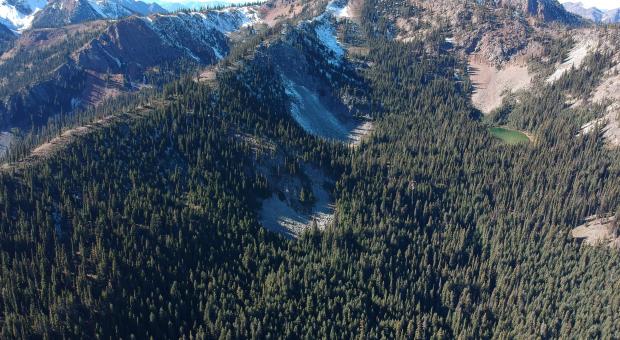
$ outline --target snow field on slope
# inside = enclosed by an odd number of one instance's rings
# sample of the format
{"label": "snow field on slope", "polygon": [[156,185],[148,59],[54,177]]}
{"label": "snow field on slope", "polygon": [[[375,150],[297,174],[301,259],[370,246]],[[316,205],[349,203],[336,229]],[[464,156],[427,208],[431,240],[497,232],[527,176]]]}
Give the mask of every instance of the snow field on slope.
{"label": "snow field on slope", "polygon": [[44,7],[48,2],[44,0],[26,0],[25,5],[31,9],[32,13],[21,13],[15,6],[4,3],[0,5],[0,22],[9,28],[19,32],[30,27],[34,18],[34,15]]}

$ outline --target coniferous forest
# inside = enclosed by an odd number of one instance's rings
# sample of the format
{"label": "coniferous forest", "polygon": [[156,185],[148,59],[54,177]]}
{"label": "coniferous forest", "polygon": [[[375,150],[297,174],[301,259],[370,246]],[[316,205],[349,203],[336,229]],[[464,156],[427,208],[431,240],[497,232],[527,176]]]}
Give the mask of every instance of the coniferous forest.
{"label": "coniferous forest", "polygon": [[[290,117],[284,87],[274,68],[258,58],[218,74],[218,87],[208,86],[187,75],[147,94],[131,96],[91,114],[93,118],[113,111],[125,117],[76,139],[62,150],[38,162],[3,167],[0,177],[0,338],[155,338],[234,339],[238,338],[351,339],[619,338],[620,334],[620,253],[613,248],[583,246],[568,233],[587,216],[617,211],[620,203],[620,153],[605,148],[599,133],[575,137],[580,126],[571,107],[559,104],[561,93],[589,87],[603,56],[593,56],[586,71],[573,70],[552,86],[513,103],[496,119],[533,132],[538,138],[531,144],[507,145],[490,135],[470,101],[470,81],[456,76],[463,67],[461,60],[441,45],[445,38],[441,30],[428,39],[400,43],[381,33],[380,0],[366,0],[362,27],[369,53],[361,57],[370,66],[361,73],[371,104],[375,130],[356,149],[308,134]],[[268,182],[254,164],[260,153],[270,153],[238,135],[256,136],[272,141],[286,157],[281,171],[294,173],[303,163],[317,164],[336,181],[331,193],[335,199],[335,222],[324,230],[312,229],[293,240],[262,228],[257,212],[262,198],[270,196]],[[28,152],[17,145],[13,160]]]}

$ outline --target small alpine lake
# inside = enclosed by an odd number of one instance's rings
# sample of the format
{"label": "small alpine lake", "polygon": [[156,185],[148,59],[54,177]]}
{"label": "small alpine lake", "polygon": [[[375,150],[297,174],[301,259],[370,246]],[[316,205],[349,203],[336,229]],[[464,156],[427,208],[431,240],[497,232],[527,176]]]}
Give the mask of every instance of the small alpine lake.
{"label": "small alpine lake", "polygon": [[493,136],[500,139],[506,143],[506,144],[513,145],[524,143],[530,143],[530,138],[526,134],[520,131],[512,129],[505,127],[489,127],[488,130]]}

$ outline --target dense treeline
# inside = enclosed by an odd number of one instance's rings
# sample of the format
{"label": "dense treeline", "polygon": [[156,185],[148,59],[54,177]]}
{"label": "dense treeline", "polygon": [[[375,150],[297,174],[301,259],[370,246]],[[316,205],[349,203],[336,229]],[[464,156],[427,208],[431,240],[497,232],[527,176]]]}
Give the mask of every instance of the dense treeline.
{"label": "dense treeline", "polygon": [[[443,38],[439,33],[430,42],[396,43],[368,27],[370,54],[365,58],[374,66],[364,73],[374,102],[381,103],[373,135],[355,150],[306,135],[288,115],[283,86],[269,63],[256,62],[220,75],[217,91],[185,78],[152,95],[151,101],[162,103],[143,116],[118,123],[86,136],[44,162],[0,174],[0,323],[2,338],[38,336],[44,337],[175,338],[193,336],[199,338],[386,338],[619,337],[620,329],[616,319],[620,312],[618,251],[580,246],[567,232],[589,214],[615,211],[620,195],[620,164],[617,153],[605,149],[598,134],[577,137],[566,106],[547,114],[553,107],[546,102],[564,103],[561,97],[537,98],[512,105],[505,119],[520,121],[523,126],[536,126],[537,143],[509,147],[491,138],[469,104],[466,85],[453,76],[460,66],[454,56],[438,49]],[[257,222],[256,209],[267,188],[266,181],[254,168],[252,145],[236,136],[239,131],[272,141],[295,162],[317,162],[336,179],[336,224],[322,232],[313,229],[295,242],[267,232]],[[379,17],[374,1],[367,0],[366,21]]]}

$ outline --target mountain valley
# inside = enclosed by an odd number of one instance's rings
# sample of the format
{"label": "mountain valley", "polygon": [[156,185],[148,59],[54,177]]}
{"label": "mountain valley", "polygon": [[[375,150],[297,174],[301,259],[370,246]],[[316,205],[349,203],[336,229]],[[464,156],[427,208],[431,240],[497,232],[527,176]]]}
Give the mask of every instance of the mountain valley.
{"label": "mountain valley", "polygon": [[391,338],[404,339],[487,338],[613,338],[620,337],[619,264],[620,164],[620,26],[600,20],[595,23],[566,9],[556,0],[271,0],[257,4],[171,12],[137,1],[75,1],[67,8],[62,0],[20,12],[34,14],[31,23],[0,30],[0,279],[0,338]]}

